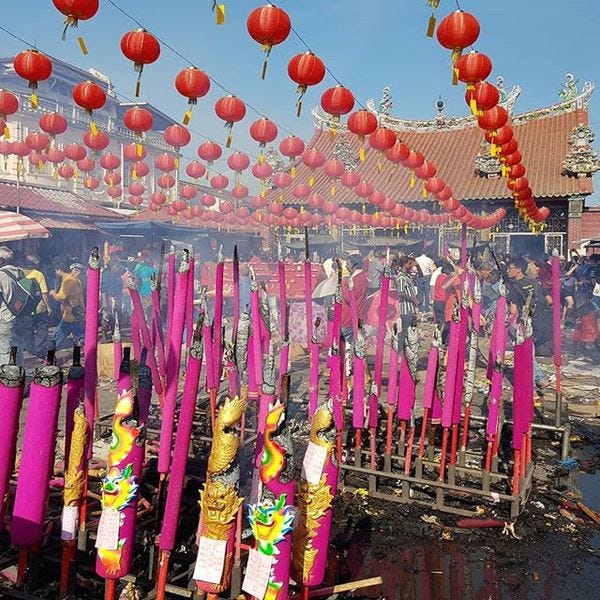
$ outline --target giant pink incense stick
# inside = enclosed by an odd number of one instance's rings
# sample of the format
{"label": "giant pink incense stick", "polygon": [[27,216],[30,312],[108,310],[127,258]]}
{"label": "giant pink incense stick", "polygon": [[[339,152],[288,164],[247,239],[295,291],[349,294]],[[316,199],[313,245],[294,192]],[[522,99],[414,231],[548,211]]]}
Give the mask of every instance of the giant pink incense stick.
{"label": "giant pink incense stick", "polygon": [[167,266],[167,293],[166,297],[167,303],[167,312],[166,335],[165,343],[166,345],[166,353],[168,356],[169,345],[169,341],[171,338],[171,332],[173,320],[174,301],[175,297],[176,279],[176,258],[174,246],[171,245],[168,257]]}
{"label": "giant pink incense stick", "polygon": [[166,360],[160,300],[161,282],[160,276],[155,278],[154,274],[151,278],[151,295],[152,309],[149,327],[151,331],[153,346],[156,350],[158,368],[163,388],[166,380]]}
{"label": "giant pink incense stick", "polygon": [[39,544],[42,536],[51,474],[54,461],[54,454],[63,378],[61,369],[53,364],[36,368],[30,390],[19,471],[13,511],[11,530],[11,543],[22,548],[30,548]]}
{"label": "giant pink incense stick", "polygon": [[9,364],[0,366],[0,392],[2,416],[0,420],[0,531],[4,530],[4,518],[6,509],[8,505],[10,480],[14,467],[19,424],[19,418],[22,405],[25,376],[25,370],[16,364],[17,347],[11,347]]}
{"label": "giant pink incense stick", "polygon": [[423,458],[425,439],[429,415],[432,414],[435,393],[436,391],[438,370],[439,358],[439,351],[441,342],[440,329],[436,326],[433,333],[431,347],[428,356],[427,368],[423,396],[423,415],[419,442],[418,457]]}
{"label": "giant pink incense stick", "polygon": [[219,249],[216,268],[215,281],[214,315],[213,326],[213,368],[215,375],[216,381],[220,381],[222,366],[222,357],[223,353],[222,338],[223,312],[223,301],[224,263],[224,259],[221,246]]}
{"label": "giant pink incense stick", "polygon": [[452,422],[454,411],[456,377],[459,354],[460,332],[460,324],[459,309],[455,301],[450,327],[446,361],[442,415],[442,422],[443,432],[439,479],[443,481],[445,477],[446,456],[449,432]]}
{"label": "giant pink incense stick", "polygon": [[85,374],[84,379],[84,404],[88,426],[88,447],[87,458],[90,459],[92,455],[94,425],[97,405],[98,361],[98,317],[100,297],[100,260],[98,248],[94,247],[91,252],[88,264],[86,291],[86,309],[84,355]]}
{"label": "giant pink incense stick", "polygon": [[338,471],[335,459],[335,448],[336,430],[334,426],[333,403],[331,397],[328,402],[320,406],[312,422],[309,442],[324,449],[326,453],[321,476],[317,479],[318,472],[312,475],[310,480],[304,475],[298,494],[298,510],[297,527],[293,536],[293,559],[294,579],[307,587],[318,586],[323,582],[326,570],[333,513],[332,505],[337,491]]}
{"label": "giant pink incense stick", "polygon": [[186,307],[186,322],[185,326],[186,334],[186,348],[190,348],[194,332],[194,304],[195,282],[195,260],[190,257],[189,279],[187,288]]}
{"label": "giant pink incense stick", "polygon": [[123,348],[123,355],[119,367],[119,379],[117,385],[117,395],[122,393],[131,388],[131,347],[128,346]]}
{"label": "giant pink incense stick", "polygon": [[514,455],[512,490],[514,495],[519,494],[520,469],[521,461],[526,459],[523,453],[525,447],[523,436],[527,434],[528,427],[526,409],[527,400],[525,396],[528,388],[526,378],[533,379],[532,365],[527,365],[527,350],[524,343],[525,342],[524,323],[518,323],[514,348],[514,365],[513,388],[512,417],[513,417],[512,437],[513,457]]}
{"label": "giant pink incense stick", "polygon": [[308,232],[308,228],[304,227],[305,245],[304,278],[305,307],[306,327],[306,334],[307,348],[310,348],[310,344],[313,337],[312,299],[312,277],[310,256]]}
{"label": "giant pink incense stick", "polygon": [[368,404],[369,408],[369,429],[371,456],[371,468],[375,468],[375,436],[378,423],[379,397],[381,393],[381,389],[383,373],[384,346],[387,324],[387,313],[389,294],[391,270],[386,263],[381,279],[380,296],[380,303],[378,309],[378,329],[376,345],[373,386],[369,396],[369,400]]}
{"label": "giant pink incense stick", "polygon": [[287,294],[285,268],[282,244],[278,240],[278,275],[279,297],[280,325],[282,339],[285,338],[285,325],[287,321]]}
{"label": "giant pink incense stick", "polygon": [[115,383],[118,382],[119,374],[119,368],[123,350],[121,334],[120,329],[119,320],[117,315],[115,315],[115,324],[113,332],[113,357],[114,379]]}
{"label": "giant pink incense stick", "polygon": [[[401,452],[404,452],[405,458],[405,473],[409,474],[411,465],[412,451],[414,436],[414,420],[413,413],[416,397],[416,383],[418,352],[418,332],[416,326],[410,325],[406,333],[404,340],[404,347],[400,362],[399,387],[399,395],[397,405],[397,416],[400,421],[401,427]],[[403,436],[408,423],[410,423],[408,442],[405,453],[403,446],[404,441]]]}
{"label": "giant pink incense stick", "polygon": [[309,385],[308,394],[309,398],[308,411],[309,420],[311,420],[317,409],[318,403],[319,369],[319,344],[317,338],[317,334],[320,323],[320,318],[317,318],[315,322],[312,336],[309,347]]}
{"label": "giant pink incense stick", "polygon": [[252,363],[248,367],[253,369],[254,375],[254,380],[257,386],[262,386],[262,358],[261,335],[261,326],[262,318],[260,312],[260,304],[258,286],[253,270],[251,270],[251,309],[252,331]]}
{"label": "giant pink incense stick", "polygon": [[74,415],[76,410],[83,400],[84,390],[84,369],[81,364],[81,349],[78,345],[73,348],[73,356],[72,365],[68,371],[67,382],[65,421],[65,465],[68,464],[72,433],[74,424]]}
{"label": "giant pink incense stick", "polygon": [[188,252],[184,250],[176,279],[175,300],[173,311],[173,318],[167,363],[167,384],[162,417],[158,464],[158,471],[164,478],[169,471],[171,462],[171,451],[180,368],[187,293],[187,287],[189,280],[189,259]]}
{"label": "giant pink incense stick", "polygon": [[259,409],[257,423],[257,436],[255,450],[255,459],[254,464],[257,469],[260,465],[260,461],[263,451],[267,418],[269,411],[269,406],[273,403],[275,395],[275,373],[274,350],[272,345],[264,365],[263,381],[261,389],[261,394],[259,404]]}
{"label": "giant pink incense stick", "polygon": [[386,444],[385,451],[387,464],[391,465],[391,459],[393,439],[393,416],[397,401],[398,387],[399,352],[398,341],[398,332],[396,324],[394,324],[391,336],[390,344],[389,367],[388,374],[387,397],[388,408],[387,413],[386,440]]}
{"label": "giant pink incense stick", "polygon": [[237,245],[234,245],[233,256],[233,263],[232,267],[233,271],[233,311],[232,334],[231,341],[234,346],[236,342],[240,313],[240,279],[239,258]]}
{"label": "giant pink incense stick", "polygon": [[359,328],[357,337],[355,339],[352,371],[353,375],[352,402],[352,424],[355,431],[355,462],[356,466],[360,466],[362,461],[362,429],[365,425],[365,415],[366,411],[365,394],[366,343],[361,329]]}
{"label": "giant pink incense stick", "polygon": [[[143,346],[148,350],[147,363],[151,370],[154,388],[158,396],[162,399],[163,393],[163,389],[161,379],[153,349],[154,349],[149,331],[147,325],[144,312],[139,293],[135,286],[135,282],[132,278],[129,283],[129,291],[133,307],[133,313],[143,341]],[[137,360],[141,360],[141,348],[140,355],[136,356]]]}
{"label": "giant pink incense stick", "polygon": [[163,521],[161,531],[159,545],[161,552],[159,579],[161,583],[157,588],[157,600],[164,599],[165,589],[161,582],[165,582],[168,570],[170,555],[175,543],[178,521],[190,442],[201,373],[203,348],[202,344],[203,322],[204,315],[200,314],[189,352],[183,393],[168,488]]}
{"label": "giant pink incense stick", "polygon": [[147,359],[147,350],[145,347],[142,351],[141,358],[139,363],[137,376],[138,380],[137,403],[139,410],[138,421],[141,426],[146,426],[148,420],[152,398],[152,391],[153,387],[151,370],[146,363]]}
{"label": "giant pink incense stick", "polygon": [[144,456],[145,432],[139,421],[137,399],[134,390],[129,390],[118,397],[114,414],[112,437],[107,460],[107,473],[102,482],[101,514],[96,541],[97,554],[96,565],[97,574],[106,579],[106,596],[110,596],[110,591],[114,589],[114,582],[127,575],[130,571],[134,554],[139,482],[141,475]]}
{"label": "giant pink incense stick", "polygon": [[553,328],[553,345],[554,349],[553,356],[556,378],[556,394],[560,396],[562,391],[561,376],[562,354],[561,321],[561,273],[558,252],[554,251],[551,259],[552,279],[552,298]]}

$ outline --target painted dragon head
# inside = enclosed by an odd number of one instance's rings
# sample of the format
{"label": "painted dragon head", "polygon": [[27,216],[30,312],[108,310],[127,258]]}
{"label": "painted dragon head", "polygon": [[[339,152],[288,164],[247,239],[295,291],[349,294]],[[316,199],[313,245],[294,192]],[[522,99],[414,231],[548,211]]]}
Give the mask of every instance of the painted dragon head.
{"label": "painted dragon head", "polygon": [[123,470],[117,467],[111,467],[104,479],[102,483],[102,507],[107,509],[122,510],[126,508],[135,498],[138,488],[135,475],[133,475],[133,464],[129,463]]}
{"label": "painted dragon head", "polygon": [[248,519],[252,529],[253,534],[258,543],[260,549],[265,555],[274,556],[279,553],[277,546],[284,538],[287,533],[291,532],[294,519],[293,507],[286,505],[286,494],[282,494],[274,503],[269,500],[257,503],[256,505],[249,505]]}

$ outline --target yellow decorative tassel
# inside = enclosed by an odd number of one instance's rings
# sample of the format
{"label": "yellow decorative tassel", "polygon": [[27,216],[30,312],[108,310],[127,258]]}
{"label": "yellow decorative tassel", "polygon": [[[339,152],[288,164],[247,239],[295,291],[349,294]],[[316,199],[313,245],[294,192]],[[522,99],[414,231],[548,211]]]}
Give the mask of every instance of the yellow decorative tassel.
{"label": "yellow decorative tassel", "polygon": [[497,156],[497,148],[496,144],[492,142],[490,145],[490,156],[494,157]]}
{"label": "yellow decorative tassel", "polygon": [[74,167],[73,178],[76,179],[78,177],[79,173],[77,167]]}
{"label": "yellow decorative tassel", "polygon": [[427,37],[432,38],[433,38],[435,30],[436,23],[436,19],[433,13],[432,14],[429,19],[428,23],[427,32]]}
{"label": "yellow decorative tassel", "polygon": [[52,172],[52,179],[56,180],[58,177],[57,171],[55,167]]}
{"label": "yellow decorative tassel", "polygon": [[233,138],[231,133],[229,133],[227,137],[226,144],[226,148],[230,148],[232,143]]}
{"label": "yellow decorative tassel", "polygon": [[31,106],[33,109],[37,109],[38,107],[38,97],[36,93],[32,93],[31,98]]}
{"label": "yellow decorative tassel", "polygon": [[192,116],[192,112],[193,111],[189,110],[184,113],[183,122],[184,125],[188,125],[191,120]]}
{"label": "yellow decorative tassel", "polygon": [[308,182],[310,187],[312,187],[314,185],[315,181],[314,177],[315,176],[311,175]]}
{"label": "yellow decorative tassel", "polygon": [[477,103],[475,99],[476,98],[471,98],[470,101],[470,108],[473,115],[478,115],[478,110]]}
{"label": "yellow decorative tassel", "polygon": [[138,144],[140,143],[136,144],[136,153],[138,157],[141,157],[143,153],[143,148],[142,144]]}
{"label": "yellow decorative tassel", "polygon": [[458,73],[457,69],[453,68],[452,83],[453,86],[457,86],[458,84]]}
{"label": "yellow decorative tassel", "polygon": [[507,175],[507,170],[506,165],[502,164],[501,169],[501,175],[502,177],[506,177]]}
{"label": "yellow decorative tassel", "polygon": [[278,199],[280,203],[283,203],[283,193],[280,192]]}
{"label": "yellow decorative tassel", "polygon": [[331,196],[335,196],[336,194],[336,187],[334,183],[331,187]]}
{"label": "yellow decorative tassel", "polygon": [[266,198],[266,188],[263,186],[260,193],[260,196],[264,198],[265,196]]}
{"label": "yellow decorative tassel", "polygon": [[134,181],[137,180],[137,173],[135,169],[133,170],[132,171],[131,176]]}
{"label": "yellow decorative tassel", "polygon": [[258,156],[258,162],[259,164],[263,164],[265,160],[265,158],[262,152],[263,151],[261,151]]}
{"label": "yellow decorative tassel", "polygon": [[98,134],[98,130],[96,125],[94,121],[92,120],[90,123],[90,130],[93,135],[97,135]]}
{"label": "yellow decorative tassel", "polygon": [[179,159],[177,158],[175,158],[174,163],[175,163],[175,167],[178,168],[179,168]]}
{"label": "yellow decorative tassel", "polygon": [[226,11],[225,4],[217,4],[215,8],[216,16],[216,24],[218,25],[222,25],[225,21],[225,17]]}
{"label": "yellow decorative tassel", "polygon": [[416,179],[414,173],[411,173],[410,184],[410,188],[414,188],[416,183]]}
{"label": "yellow decorative tassel", "polygon": [[359,154],[358,154],[360,162],[364,162],[365,158],[365,151],[364,147],[361,147],[359,150]]}
{"label": "yellow decorative tassel", "polygon": [[422,198],[427,198],[428,193],[426,189],[425,188],[424,186],[422,189]]}
{"label": "yellow decorative tassel", "polygon": [[404,226],[404,232],[406,236],[408,233],[408,224],[407,222]]}
{"label": "yellow decorative tassel", "polygon": [[335,128],[330,128],[329,133],[330,131],[330,135],[332,138],[336,136],[336,132],[337,132]]}
{"label": "yellow decorative tassel", "polygon": [[17,165],[17,172],[20,173],[22,172],[23,168],[22,161],[20,160],[18,160]]}
{"label": "yellow decorative tassel", "polygon": [[297,177],[296,176],[296,167],[293,165],[292,164],[290,171],[290,176],[293,178]]}
{"label": "yellow decorative tassel", "polygon": [[383,164],[381,160],[379,160],[377,164],[377,169],[378,173],[381,173],[383,169]]}
{"label": "yellow decorative tassel", "polygon": [[88,49],[86,44],[82,36],[78,36],[77,40],[82,53],[85,57],[88,53]]}
{"label": "yellow decorative tassel", "polygon": [[5,126],[4,129],[4,136],[6,140],[10,139],[10,130],[8,126]]}

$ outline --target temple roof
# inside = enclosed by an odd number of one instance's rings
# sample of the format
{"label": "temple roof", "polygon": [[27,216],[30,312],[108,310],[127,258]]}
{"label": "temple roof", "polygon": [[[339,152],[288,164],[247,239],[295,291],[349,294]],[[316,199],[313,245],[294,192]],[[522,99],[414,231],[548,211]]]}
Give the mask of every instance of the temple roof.
{"label": "temple roof", "polygon": [[[593,84],[586,84],[582,93],[547,108],[511,116],[512,123],[534,195],[540,199],[592,194],[592,175],[600,166],[592,147],[593,135],[588,124],[587,105],[593,89]],[[489,152],[489,147],[474,117],[447,118],[442,115],[432,121],[405,121],[380,111],[372,100],[366,107],[378,115],[380,124],[395,130],[399,138],[413,150],[423,152],[425,159],[437,166],[437,173],[452,189],[458,200],[512,200],[512,196],[500,174],[500,164]],[[361,143],[357,136],[347,131],[345,126],[331,122],[319,109],[314,109],[315,134],[307,146],[317,148],[329,158],[340,158],[348,170],[355,170],[378,190],[398,201],[423,201],[421,182],[410,188],[411,172],[400,165],[395,166],[379,153],[371,149],[365,140],[366,158],[362,163],[357,159]],[[284,201],[294,204],[303,203],[292,195],[294,185],[308,182],[311,176],[310,170],[300,162],[297,166],[296,182],[284,191]],[[332,181],[321,168],[313,174],[315,181],[312,191],[329,197]],[[335,201],[343,203],[361,202],[353,192],[338,183]]]}

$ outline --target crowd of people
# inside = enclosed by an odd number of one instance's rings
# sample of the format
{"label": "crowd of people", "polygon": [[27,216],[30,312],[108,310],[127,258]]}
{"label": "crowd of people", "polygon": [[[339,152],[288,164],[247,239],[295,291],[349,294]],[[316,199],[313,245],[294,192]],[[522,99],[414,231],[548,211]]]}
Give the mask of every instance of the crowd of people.
{"label": "crowd of people", "polygon": [[[442,342],[446,343],[454,304],[462,295],[463,270],[457,256],[440,257],[424,252],[416,256],[392,250],[386,252],[329,256],[323,263],[323,280],[314,292],[314,302],[327,305],[333,299],[340,268],[343,284],[342,335],[352,343],[354,318],[367,325],[374,301],[378,301],[381,278],[385,268],[389,268],[391,277],[391,300],[401,337],[411,324],[434,321],[442,331]],[[53,257],[44,264],[36,253],[15,254],[9,247],[0,246],[0,364],[7,364],[11,346],[18,346],[20,361],[24,353],[43,359],[49,348],[57,349],[83,343],[85,316],[85,267],[78,258]],[[526,310],[532,318],[536,356],[553,355],[551,269],[549,256],[495,256],[488,250],[469,256],[468,269],[477,274],[481,285],[483,327],[490,331],[502,281],[507,289],[511,318],[515,318]],[[582,256],[573,253],[569,262],[561,260],[561,326],[572,344],[565,347],[573,356],[600,361],[600,337],[598,326],[600,307],[600,255]],[[144,250],[128,257],[116,251],[102,268],[99,324],[105,341],[110,341],[116,318],[126,328],[131,309],[128,287],[135,284],[145,308],[150,308],[152,279],[159,273],[160,253]],[[242,307],[250,301],[249,266],[256,262],[275,263],[276,259],[254,248],[241,264],[240,295]],[[199,294],[205,260],[201,258],[196,263]],[[365,329],[374,335],[377,329],[371,317],[371,327]],[[293,255],[287,254],[286,262],[293,262]],[[217,254],[206,258],[214,263]]]}

